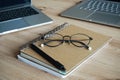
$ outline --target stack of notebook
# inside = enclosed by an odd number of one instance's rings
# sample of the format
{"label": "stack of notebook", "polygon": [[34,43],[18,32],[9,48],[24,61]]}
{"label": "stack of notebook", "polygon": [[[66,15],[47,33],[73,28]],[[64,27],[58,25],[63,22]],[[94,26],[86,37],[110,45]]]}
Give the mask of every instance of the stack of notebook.
{"label": "stack of notebook", "polygon": [[[81,64],[87,60],[97,52],[95,51],[97,51],[107,44],[111,38],[107,36],[85,29],[72,25],[68,25],[64,24],[64,25],[59,26],[52,30],[46,33],[45,35],[50,34],[46,37],[53,37],[55,33],[68,36],[78,33],[83,34],[85,34],[91,37],[92,39],[89,44],[86,45],[89,46],[90,49],[89,49],[85,47],[78,47],[74,45],[71,44],[73,43],[67,43],[67,40],[65,39],[66,42],[60,45],[55,47],[45,46],[45,45],[41,47],[41,42],[42,44],[43,40],[40,40],[44,37],[42,36],[38,37],[37,39],[33,40],[25,46],[20,50],[20,54],[18,55],[18,59],[37,68],[43,70],[56,76],[64,78],[68,76],[71,73],[77,69]],[[62,70],[56,67],[54,66],[56,65],[51,64],[50,61],[47,60],[42,56],[39,54],[44,53],[48,55],[53,59],[57,61],[64,66],[64,69]],[[31,48],[31,44],[35,46],[40,52],[37,53],[35,50],[36,49]],[[85,44],[83,43],[79,43],[83,45]],[[67,39],[69,38],[67,37],[66,37]]]}

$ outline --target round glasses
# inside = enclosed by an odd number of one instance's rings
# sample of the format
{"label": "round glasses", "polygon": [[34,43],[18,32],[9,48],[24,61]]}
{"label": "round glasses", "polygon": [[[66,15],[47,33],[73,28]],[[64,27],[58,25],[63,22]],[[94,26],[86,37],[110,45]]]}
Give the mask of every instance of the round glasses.
{"label": "round glasses", "polygon": [[45,45],[49,47],[56,47],[64,43],[66,43],[70,44],[70,43],[77,47],[83,47],[89,50],[91,50],[91,47],[87,46],[89,45],[91,40],[93,40],[92,37],[89,36],[85,34],[79,33],[71,35],[72,36],[66,35],[64,36],[60,34],[56,33],[54,34],[52,34],[54,35],[46,38],[43,38],[43,44],[42,42],[41,47],[43,47]]}

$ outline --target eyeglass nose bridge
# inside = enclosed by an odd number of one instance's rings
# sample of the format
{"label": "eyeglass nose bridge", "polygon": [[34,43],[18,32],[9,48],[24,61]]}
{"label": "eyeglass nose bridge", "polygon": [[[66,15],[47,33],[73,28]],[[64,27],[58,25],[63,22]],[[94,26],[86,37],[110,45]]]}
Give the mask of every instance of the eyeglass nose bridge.
{"label": "eyeglass nose bridge", "polygon": [[71,43],[70,39],[71,41],[71,36],[67,35],[66,35],[64,36],[63,37],[63,42],[70,44]]}

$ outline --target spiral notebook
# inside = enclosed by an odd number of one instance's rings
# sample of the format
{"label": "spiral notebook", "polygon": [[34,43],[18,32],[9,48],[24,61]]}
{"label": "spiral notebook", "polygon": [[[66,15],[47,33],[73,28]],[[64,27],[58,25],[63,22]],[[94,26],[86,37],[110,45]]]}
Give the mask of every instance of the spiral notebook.
{"label": "spiral notebook", "polygon": [[[71,44],[66,43],[66,42],[60,45],[55,47],[51,47],[47,46],[41,47],[40,44],[42,43],[41,38],[42,36],[39,37],[26,44],[22,48],[20,51],[20,54],[18,55],[18,59],[37,68],[43,70],[56,76],[64,78],[71,74],[74,71],[81,65],[86,61],[89,61],[90,57],[98,53],[96,52],[98,51],[106,45],[112,39],[109,37],[95,32],[85,29],[84,29],[79,26],[71,25],[67,24],[63,24],[48,32],[44,34],[44,36],[51,37],[53,37],[55,33],[58,33],[62,35],[72,35],[78,33],[85,34],[93,38],[93,39],[88,46],[92,47],[92,50],[89,50],[83,47],[77,47]],[[55,67],[42,57],[31,49],[28,45],[32,43],[33,43],[41,50],[50,56],[54,59],[58,61],[63,64],[66,69],[66,71],[62,71],[58,69]]]}

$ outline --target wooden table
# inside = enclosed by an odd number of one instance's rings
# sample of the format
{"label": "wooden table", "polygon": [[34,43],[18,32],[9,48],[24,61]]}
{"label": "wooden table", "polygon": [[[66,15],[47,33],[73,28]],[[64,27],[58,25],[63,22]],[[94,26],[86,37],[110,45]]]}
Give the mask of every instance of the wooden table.
{"label": "wooden table", "polygon": [[[40,9],[43,12],[54,20],[54,23],[47,25],[35,28],[25,30],[13,33],[0,36],[0,80],[120,80],[120,29],[115,28],[103,25],[92,23],[87,22],[78,20],[75,20],[58,16],[61,12],[74,5],[80,1],[81,0],[33,0],[33,5]],[[19,61],[16,56],[19,54],[19,49],[22,45],[31,40],[39,36],[40,33],[47,31],[65,22],[69,22],[68,23],[82,27],[105,35],[111,36],[113,39],[106,47],[101,50],[94,56],[85,63],[69,76],[68,77],[64,79],[56,77],[50,74],[30,66],[29,65]]]}

